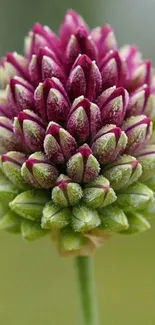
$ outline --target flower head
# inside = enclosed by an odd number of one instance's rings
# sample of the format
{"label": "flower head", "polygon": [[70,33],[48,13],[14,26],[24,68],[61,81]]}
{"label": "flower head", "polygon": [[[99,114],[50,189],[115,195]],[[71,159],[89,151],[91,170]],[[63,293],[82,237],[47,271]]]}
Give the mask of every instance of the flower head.
{"label": "flower head", "polygon": [[52,234],[52,238],[63,255],[89,255],[109,234],[120,233],[129,234],[146,230],[151,226],[145,219],[146,212],[153,211],[152,205],[154,201],[155,147],[154,135],[155,105],[155,74],[150,61],[144,61],[140,52],[135,46],[126,46],[119,49],[117,43],[114,31],[111,26],[107,25],[90,30],[82,17],[70,9],[66,14],[57,36],[49,27],[36,23],[31,30],[25,40],[25,56],[15,53],[8,53],[0,62],[0,99],[0,229],[15,233],[20,233],[25,240],[33,240],[47,234]]}

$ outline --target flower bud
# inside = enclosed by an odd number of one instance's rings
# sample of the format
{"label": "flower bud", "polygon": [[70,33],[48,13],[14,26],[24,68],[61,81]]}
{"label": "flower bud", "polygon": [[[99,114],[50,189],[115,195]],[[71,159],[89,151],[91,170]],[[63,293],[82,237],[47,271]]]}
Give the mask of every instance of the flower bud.
{"label": "flower bud", "polygon": [[127,137],[123,131],[118,127],[114,125],[106,125],[97,133],[93,140],[92,146],[91,147],[93,154],[101,164],[105,164],[115,160],[117,156],[123,152],[127,144]]}
{"label": "flower bud", "polygon": [[109,182],[107,179],[100,175],[91,183],[85,186],[83,193],[83,199],[87,206],[96,209],[104,207],[113,203],[117,198],[114,191],[110,186]]}
{"label": "flower bud", "polygon": [[4,90],[0,90],[0,116],[3,116],[8,118],[12,118],[13,116],[13,115],[10,108],[9,109],[6,97],[6,92]]}
{"label": "flower bud", "polygon": [[140,150],[137,155],[137,158],[140,163],[142,167],[142,174],[140,178],[141,181],[145,181],[151,178],[155,175],[155,145],[148,145]]}
{"label": "flower bud", "polygon": [[114,86],[106,90],[98,97],[96,102],[99,107],[101,111],[101,115],[102,125],[110,124],[114,124],[118,126],[120,126],[122,123],[124,119],[126,113],[126,109],[129,101],[129,97],[128,93],[124,88],[120,87],[121,88],[117,88]]}
{"label": "flower bud", "polygon": [[36,222],[33,222],[30,220],[23,219],[21,225],[21,234],[24,240],[29,241],[33,241],[42,237],[49,233],[48,232],[48,231],[41,228],[40,224]]}
{"label": "flower bud", "polygon": [[44,149],[49,159],[51,159],[54,163],[58,164],[62,164],[63,163],[67,160],[75,153],[77,145],[75,139],[64,129],[61,126],[54,122],[50,122],[47,129],[45,138],[44,143]]}
{"label": "flower bud", "polygon": [[151,85],[153,74],[153,70],[151,62],[151,61],[146,60],[148,61],[143,61],[137,65],[133,71],[130,79],[128,82],[128,88],[130,92],[132,92],[143,85],[146,84],[149,86]]}
{"label": "flower bud", "polygon": [[151,227],[148,221],[139,213],[134,211],[131,211],[126,213],[129,225],[128,229],[122,231],[119,233],[126,234],[132,234],[136,233],[143,232],[151,228]]}
{"label": "flower bud", "polygon": [[14,151],[11,151],[7,153],[2,155],[1,157],[2,167],[3,171],[7,177],[13,184],[21,189],[25,189],[27,186],[21,174],[21,168],[22,164],[26,161],[26,157],[23,153]]}
{"label": "flower bud", "polygon": [[69,223],[71,219],[71,213],[70,209],[58,206],[59,205],[55,205],[52,201],[49,201],[45,206],[43,210],[43,216],[41,220],[41,225],[43,229],[59,229],[67,226]]}
{"label": "flower bud", "polygon": [[126,45],[119,49],[119,53],[122,59],[126,61],[128,69],[130,73],[130,77],[135,68],[136,67],[142,62],[142,55],[138,48],[134,45]]}
{"label": "flower bud", "polygon": [[90,209],[90,208],[83,204],[78,204],[80,205],[75,206],[72,211],[72,226],[75,232],[83,232],[88,231],[99,226],[100,224],[100,219],[97,210]]}
{"label": "flower bud", "polygon": [[132,82],[135,71],[137,68],[142,62],[142,55],[138,48],[136,46],[130,45],[126,45],[119,49],[119,53],[121,57],[122,60],[125,60],[127,68],[127,79],[125,84],[126,88],[130,90],[131,85],[132,87]]}
{"label": "flower bud", "polygon": [[50,200],[50,194],[46,191],[37,190],[33,189],[34,190],[31,190],[23,192],[16,196],[16,198],[9,204],[12,211],[13,211],[19,215],[20,216],[24,218],[36,221],[40,221],[42,216],[42,212],[45,204]]}
{"label": "flower bud", "polygon": [[82,27],[87,33],[89,30],[89,29],[82,17],[79,15],[73,10],[68,10],[64,18],[64,20],[60,28],[60,33],[61,43],[64,48],[66,47],[69,40],[72,34],[76,34],[75,33],[78,27]]}
{"label": "flower bud", "polygon": [[69,256],[80,255],[80,251],[84,248],[88,240],[81,233],[75,232],[72,229],[68,228],[63,228],[65,229],[61,229],[59,236],[58,245],[61,255],[65,256]]}
{"label": "flower bud", "polygon": [[22,77],[28,81],[30,81],[30,77],[28,71],[28,62],[26,58],[22,56],[15,52],[11,53],[8,53],[7,56],[3,58],[0,62],[0,86],[1,84],[2,88],[5,88],[10,81],[10,79],[14,77],[15,75],[18,76]]}
{"label": "flower bud", "polygon": [[78,183],[88,183],[92,181],[98,176],[100,169],[99,163],[93,155],[91,150],[87,144],[85,144],[79,148],[76,154],[71,157],[67,164],[67,172],[69,177],[74,181]]}
{"label": "flower bud", "polygon": [[78,143],[82,143],[86,141],[89,137],[90,140],[96,133],[99,130],[101,122],[101,116],[99,107],[95,104],[91,102],[83,96],[77,97],[74,101],[68,116],[67,130],[69,131],[72,136],[74,136]]}
{"label": "flower bud", "polygon": [[64,175],[60,175],[58,179],[57,180],[56,186],[53,188],[52,193],[52,199],[54,203],[60,206],[64,207],[76,205],[79,202],[83,195],[82,189],[80,185],[76,183],[72,182],[72,180],[68,177]]}
{"label": "flower bud", "polygon": [[58,59],[54,52],[47,47],[41,47],[38,52],[38,55],[34,54],[32,56],[31,60],[29,64],[29,71],[31,79],[31,80],[35,86],[37,86],[39,82],[45,81],[48,78],[56,77],[62,81],[63,82],[65,78],[62,66],[60,64]]}
{"label": "flower bud", "polygon": [[97,46],[99,54],[99,62],[110,50],[114,50],[117,48],[117,44],[115,36],[114,31],[110,25],[104,25],[103,27],[99,27],[92,29],[91,34],[90,34],[93,40]]}
{"label": "flower bud", "polygon": [[7,87],[6,89],[6,93],[8,104],[15,117],[16,116],[17,116],[20,111],[26,109],[31,109],[34,107],[34,103],[33,94],[34,90],[32,86],[26,81],[20,77],[16,76],[15,77],[11,79],[10,83]]}
{"label": "flower bud", "polygon": [[41,117],[46,121],[53,121],[58,123],[62,123],[66,120],[67,114],[69,110],[69,103],[67,97],[67,95],[63,87],[63,86],[59,80],[55,78],[51,78],[53,79],[47,79],[36,88],[34,95],[36,110]]}
{"label": "flower bud", "polygon": [[152,132],[152,123],[150,119],[144,115],[141,115],[137,116],[133,116],[129,118],[123,123],[122,130],[125,131],[126,134],[128,138],[128,141],[126,149],[126,153],[131,154],[135,153],[138,150],[147,143],[151,136]]}
{"label": "flower bud", "polygon": [[149,203],[154,201],[154,198],[153,191],[149,189],[146,185],[142,184],[143,183],[135,182],[137,183],[133,184],[126,189],[125,191],[122,189],[117,196],[117,204],[121,207],[126,211],[131,210],[140,210],[146,208],[146,205]]}
{"label": "flower bud", "polygon": [[140,88],[138,89],[130,95],[130,98],[129,103],[127,109],[127,116],[137,115],[144,114],[147,116],[149,116],[151,119],[155,117],[154,111],[155,105],[155,96],[151,91],[150,87],[149,87],[145,84]]}
{"label": "flower bud", "polygon": [[114,204],[115,205],[109,206],[100,210],[99,211],[100,218],[101,222],[100,229],[104,230],[106,232],[114,233],[122,231],[128,229],[129,226],[127,217],[126,216],[123,211],[119,207]]}
{"label": "flower bud", "polygon": [[45,125],[41,118],[36,114],[32,111],[28,110],[23,110],[25,111],[20,112],[17,118],[14,119],[14,130],[15,134],[19,137],[22,143],[24,144],[25,148],[24,148],[27,152],[31,152],[38,151],[43,149],[43,142],[45,135]]}
{"label": "flower bud", "polygon": [[33,54],[36,54],[37,55],[40,48],[43,47],[50,47],[48,48],[52,50],[58,55],[59,53],[60,41],[56,35],[50,28],[46,26],[42,26],[41,24],[37,23],[33,26],[33,28],[29,33],[25,40],[25,53],[29,60]]}
{"label": "flower bud", "polygon": [[21,174],[25,181],[32,185],[33,187],[40,188],[46,188],[44,189],[52,188],[54,185],[58,176],[58,172],[56,168],[49,162],[43,152],[37,152],[29,156],[29,157],[23,165],[21,170]]}
{"label": "flower bud", "polygon": [[0,219],[0,230],[4,230],[12,233],[20,233],[21,221],[21,217],[19,216],[15,213],[10,210],[1,218]]}
{"label": "flower bud", "polygon": [[70,69],[75,61],[79,54],[85,54],[92,60],[96,60],[97,58],[97,49],[95,44],[93,41],[91,36],[89,35],[88,34],[85,28],[80,26],[77,30],[75,34],[72,34],[67,45],[66,51],[66,55],[67,65],[69,69]]}
{"label": "flower bud", "polygon": [[1,154],[5,153],[11,150],[19,150],[21,146],[20,145],[19,139],[13,132],[13,127],[12,120],[6,117],[0,116],[0,154]]}
{"label": "flower bud", "polygon": [[102,77],[102,88],[103,90],[115,85],[117,87],[125,86],[123,85],[125,84],[127,77],[127,69],[126,65],[125,60],[121,59],[120,55],[119,55],[118,51],[109,51],[107,54],[100,63],[100,69]]}
{"label": "flower bud", "polygon": [[78,97],[82,95],[87,98],[91,101],[93,101],[99,93],[101,89],[102,85],[102,80],[100,72],[95,62],[96,61],[91,61],[89,57],[86,55],[82,55],[80,54],[76,60],[73,66],[67,82],[67,90],[70,96],[70,99],[73,100]]}
{"label": "flower bud", "polygon": [[5,211],[5,208],[7,211],[7,206],[9,201],[13,200],[15,198],[19,191],[19,189],[11,183],[1,171],[0,172],[0,199],[1,201],[4,206],[2,204],[2,211],[6,212]]}
{"label": "flower bud", "polygon": [[111,164],[108,164],[103,171],[104,176],[110,181],[110,184],[114,190],[118,190],[122,188],[127,187],[133,183],[138,180],[142,173],[142,168],[139,162],[134,157],[126,155],[117,158],[117,160]]}

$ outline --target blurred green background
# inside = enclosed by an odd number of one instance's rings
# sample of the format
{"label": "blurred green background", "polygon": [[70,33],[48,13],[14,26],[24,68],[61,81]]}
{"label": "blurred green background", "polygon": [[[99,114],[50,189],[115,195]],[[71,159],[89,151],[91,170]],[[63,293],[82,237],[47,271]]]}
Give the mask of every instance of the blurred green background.
{"label": "blurred green background", "polygon": [[[74,259],[60,258],[49,239],[45,238],[35,243],[27,244],[18,237],[2,233],[0,239],[0,324],[5,325],[72,325],[77,324],[77,296],[74,269]],[[108,22],[115,28],[119,44],[130,43],[136,43],[140,46],[145,58],[151,58],[155,65],[155,38],[154,34],[155,26],[154,14],[155,10],[155,1],[133,0],[115,0],[103,1],[87,0],[83,1],[67,0],[60,2],[56,0],[32,0],[0,0],[0,56],[4,55],[6,51],[15,50],[22,52],[23,48],[23,38],[31,27],[34,22],[38,21],[57,30],[67,8],[72,8],[80,12],[91,26],[100,25]],[[141,235],[129,237],[117,236],[106,242],[102,249],[97,252],[95,257],[96,277],[101,320],[101,325],[155,325],[155,319],[155,228],[155,221],[151,231]]]}

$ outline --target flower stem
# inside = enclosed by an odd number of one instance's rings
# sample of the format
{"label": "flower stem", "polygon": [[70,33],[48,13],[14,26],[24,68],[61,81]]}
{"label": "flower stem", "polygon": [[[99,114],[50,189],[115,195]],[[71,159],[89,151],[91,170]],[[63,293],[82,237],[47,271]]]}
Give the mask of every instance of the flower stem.
{"label": "flower stem", "polygon": [[81,309],[81,313],[83,321],[82,325],[99,325],[98,315],[96,297],[95,290],[95,286],[93,276],[93,261],[92,257],[77,257],[76,260],[76,265],[78,280],[80,297]]}

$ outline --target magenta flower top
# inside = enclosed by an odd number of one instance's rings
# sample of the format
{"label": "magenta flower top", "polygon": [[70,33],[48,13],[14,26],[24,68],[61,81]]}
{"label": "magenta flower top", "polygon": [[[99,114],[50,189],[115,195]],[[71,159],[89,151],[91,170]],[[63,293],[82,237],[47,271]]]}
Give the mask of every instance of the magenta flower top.
{"label": "magenta flower top", "polygon": [[113,29],[108,25],[90,30],[84,20],[74,10],[69,10],[66,14],[57,36],[49,27],[36,23],[25,39],[25,56],[21,56],[15,52],[7,54],[0,62],[0,82],[2,90],[0,90],[0,152],[1,156],[0,189],[0,228],[12,232],[20,232],[25,239],[31,240],[52,232],[52,236],[62,254],[89,255],[110,234],[117,232],[126,234],[142,231],[151,227],[144,215],[153,215],[154,197],[155,149],[153,128],[155,116],[155,77],[154,70],[150,61],[144,61],[137,47],[131,46],[118,47]]}

